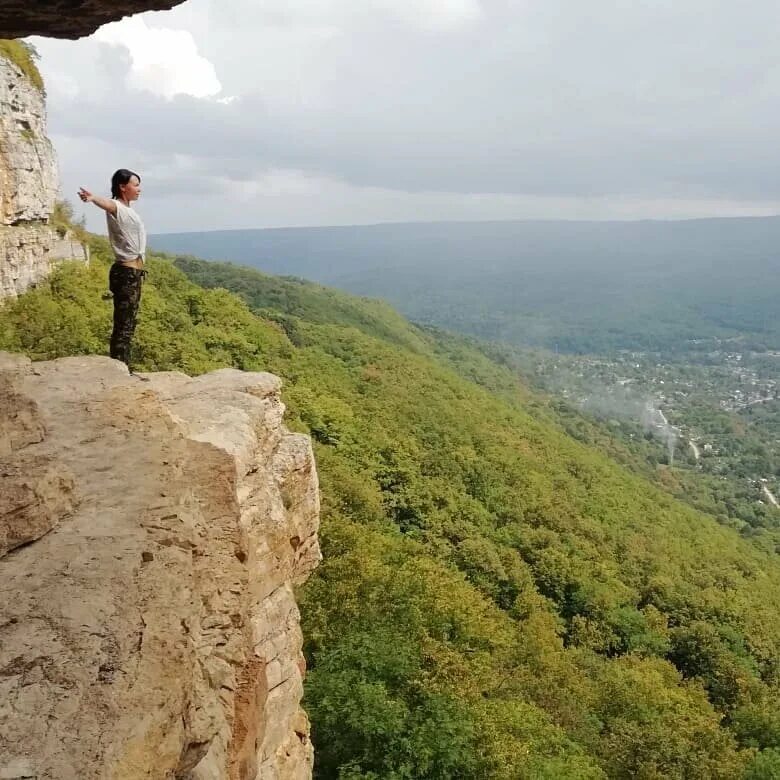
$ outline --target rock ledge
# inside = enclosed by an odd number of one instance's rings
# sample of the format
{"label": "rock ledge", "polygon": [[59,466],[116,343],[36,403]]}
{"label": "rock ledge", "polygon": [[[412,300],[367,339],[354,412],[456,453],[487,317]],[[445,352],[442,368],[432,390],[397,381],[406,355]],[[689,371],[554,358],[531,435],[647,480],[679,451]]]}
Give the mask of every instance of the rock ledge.
{"label": "rock ledge", "polygon": [[149,374],[146,382],[129,375],[122,364],[101,357],[69,358],[39,364],[0,353],[0,778],[50,778],[54,780],[184,778],[189,780],[302,779],[311,777],[312,755],[307,717],[300,707],[303,671],[300,624],[292,586],[305,580],[320,559],[317,532],[319,512],[317,476],[308,438],[285,430],[279,380],[269,374],[222,370],[194,379],[178,373]]}

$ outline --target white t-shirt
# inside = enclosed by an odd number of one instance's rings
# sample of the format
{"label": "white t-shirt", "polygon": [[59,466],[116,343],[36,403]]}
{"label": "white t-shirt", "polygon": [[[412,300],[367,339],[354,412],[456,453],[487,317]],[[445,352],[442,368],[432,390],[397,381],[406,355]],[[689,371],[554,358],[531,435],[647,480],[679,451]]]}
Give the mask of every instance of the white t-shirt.
{"label": "white t-shirt", "polygon": [[108,237],[116,259],[120,261],[131,261],[139,258],[144,259],[146,247],[146,230],[140,217],[135,210],[118,200],[114,200],[117,209],[116,216],[107,211],[107,221]]}

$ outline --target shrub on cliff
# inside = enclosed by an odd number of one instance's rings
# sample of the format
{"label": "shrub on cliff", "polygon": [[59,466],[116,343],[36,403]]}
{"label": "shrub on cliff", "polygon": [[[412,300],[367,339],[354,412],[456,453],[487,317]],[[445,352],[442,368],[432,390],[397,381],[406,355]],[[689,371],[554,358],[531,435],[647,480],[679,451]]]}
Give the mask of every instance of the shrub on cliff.
{"label": "shrub on cliff", "polygon": [[16,40],[0,39],[0,56],[16,65],[33,85],[41,92],[45,92],[43,80],[36,63],[38,55],[33,45],[23,40]]}

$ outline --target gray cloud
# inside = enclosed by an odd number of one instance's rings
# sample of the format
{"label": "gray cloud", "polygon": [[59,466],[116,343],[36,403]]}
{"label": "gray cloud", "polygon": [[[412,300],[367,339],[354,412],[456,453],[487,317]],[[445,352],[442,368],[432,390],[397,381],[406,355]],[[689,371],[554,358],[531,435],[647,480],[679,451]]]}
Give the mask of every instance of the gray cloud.
{"label": "gray cloud", "polygon": [[[134,51],[88,39],[77,43],[41,41],[44,72],[50,84],[50,124],[59,141],[64,181],[70,184],[77,174],[104,178],[122,159],[143,163],[147,197],[178,199],[164,208],[166,228],[236,226],[235,209],[268,208],[276,186],[275,225],[301,223],[300,203],[306,203],[312,220],[327,219],[335,210],[316,207],[316,198],[341,197],[354,208],[354,222],[414,214],[433,217],[614,216],[673,216],[774,211],[780,198],[780,154],[776,140],[780,126],[780,55],[775,42],[780,6],[764,0],[751,4],[750,12],[721,0],[664,0],[651,4],[606,0],[577,5],[559,0],[394,0],[331,0],[316,4],[295,0],[264,2],[194,0],[169,13],[143,15],[147,27],[190,31],[199,55],[212,62],[223,91],[210,100],[181,95],[168,99],[137,88],[139,79],[129,80]],[[361,195],[381,193],[387,215],[360,208]],[[106,159],[74,153],[86,144],[103,144]],[[315,183],[302,193],[296,175]],[[267,224],[262,214],[240,224]]]}

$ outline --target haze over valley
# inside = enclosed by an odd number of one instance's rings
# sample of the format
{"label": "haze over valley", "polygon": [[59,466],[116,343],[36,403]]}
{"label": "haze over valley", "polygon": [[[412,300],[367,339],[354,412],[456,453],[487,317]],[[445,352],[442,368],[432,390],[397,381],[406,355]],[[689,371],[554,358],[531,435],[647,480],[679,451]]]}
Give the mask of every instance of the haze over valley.
{"label": "haze over valley", "polygon": [[348,227],[203,232],[152,236],[153,245],[160,250],[246,264],[269,273],[294,275],[332,285],[354,293],[385,298],[415,321],[434,324],[489,339],[524,346],[538,346],[568,352],[598,352],[607,349],[648,349],[669,352],[709,350],[718,339],[758,349],[780,349],[778,249],[780,245],[780,217],[662,222],[502,222],[391,224]]}
{"label": "haze over valley", "polygon": [[420,223],[346,227],[204,232],[153,236],[154,246],[165,251],[231,261],[271,273],[301,277],[387,300],[415,322],[476,337],[531,384],[599,422],[606,437],[622,441],[675,494],[748,533],[780,525],[777,497],[780,492],[780,273],[780,217],[677,221]]}

